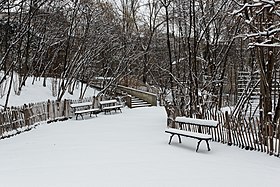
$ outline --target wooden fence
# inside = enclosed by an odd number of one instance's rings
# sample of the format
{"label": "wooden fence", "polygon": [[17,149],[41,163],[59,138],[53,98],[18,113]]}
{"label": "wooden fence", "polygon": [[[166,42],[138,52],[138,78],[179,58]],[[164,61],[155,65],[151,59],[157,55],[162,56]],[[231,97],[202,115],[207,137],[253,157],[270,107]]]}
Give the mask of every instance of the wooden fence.
{"label": "wooden fence", "polygon": [[12,136],[31,129],[38,125],[40,122],[45,121],[50,122],[58,120],[68,119],[70,117],[69,102],[68,100],[64,100],[60,102],[50,101],[38,103],[25,104],[25,105],[17,107],[12,107],[5,111],[0,111],[0,138],[4,138]]}
{"label": "wooden fence", "polygon": [[12,107],[4,111],[0,111],[0,137],[1,139],[13,136],[22,132],[30,130],[39,124],[40,122],[47,121],[47,123],[58,121],[66,120],[72,116],[71,112],[70,103],[75,102],[80,102],[92,100],[92,98],[87,98],[83,100],[74,100],[52,101],[43,102],[37,103],[25,104],[22,106],[16,107]]}
{"label": "wooden fence", "polygon": [[[213,141],[220,142],[224,144],[237,146],[243,149],[250,150],[260,151],[265,153],[279,157],[280,151],[280,125],[279,121],[276,125],[268,124],[261,124],[259,119],[257,117],[248,119],[248,118],[240,116],[238,119],[232,117],[226,112],[208,112],[204,115],[206,119],[216,120],[220,122],[217,128],[212,128],[210,129],[206,127],[201,129],[204,133],[208,133],[212,135]],[[186,129],[191,131],[198,132],[198,128],[190,125],[187,125],[181,128]],[[169,117],[174,119],[174,110],[167,109],[167,113]],[[167,126],[172,126],[169,122],[171,121],[169,119]]]}
{"label": "wooden fence", "polygon": [[22,132],[30,130],[35,127],[41,122],[45,121],[48,123],[66,120],[72,117],[73,113],[72,109],[70,108],[70,104],[73,103],[88,102],[92,102],[94,107],[98,107],[99,101],[103,100],[110,99],[110,96],[101,95],[98,97],[90,97],[78,100],[72,100],[52,101],[48,100],[47,102],[33,103],[29,104],[25,104],[22,106],[16,107],[12,107],[4,111],[0,111],[0,139],[1,139],[13,136]]}
{"label": "wooden fence", "polygon": [[[216,114],[216,119],[220,122],[218,128],[212,133],[214,142],[216,141],[230,145],[234,145],[247,150],[252,150],[264,152],[270,155],[274,155],[279,157],[280,149],[280,125],[279,121],[274,125],[270,123],[262,124],[261,123],[258,117],[249,118],[242,116],[237,117],[239,118],[234,118],[230,116],[227,112],[225,113],[220,112]],[[213,119],[214,116],[208,115],[207,119]]]}

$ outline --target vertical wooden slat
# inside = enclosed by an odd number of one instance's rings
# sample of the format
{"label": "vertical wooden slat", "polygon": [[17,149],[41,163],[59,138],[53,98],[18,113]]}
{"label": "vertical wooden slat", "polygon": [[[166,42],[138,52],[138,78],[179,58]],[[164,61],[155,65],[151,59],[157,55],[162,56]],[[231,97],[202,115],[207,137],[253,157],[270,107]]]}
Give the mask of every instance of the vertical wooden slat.
{"label": "vertical wooden slat", "polygon": [[246,119],[247,118],[243,118],[244,124],[243,122],[244,126],[243,128],[244,128],[243,132],[244,132],[247,143],[247,149],[253,150],[254,149],[253,146],[250,132],[249,125]]}
{"label": "vertical wooden slat", "polygon": [[275,145],[274,150],[274,155],[277,156],[277,151],[279,154],[278,145],[280,143],[279,140],[279,125],[278,124],[274,124],[276,125],[275,129],[274,140],[274,147]]}
{"label": "vertical wooden slat", "polygon": [[228,135],[228,140],[227,144],[231,146],[233,141],[232,139],[231,130],[229,119],[228,111],[226,111],[225,114],[225,124]]}
{"label": "vertical wooden slat", "polygon": [[276,135],[278,142],[278,150],[276,154],[277,157],[279,157],[280,153],[280,123],[279,125],[280,121],[278,121],[278,129],[277,127],[278,131],[277,136]]}
{"label": "vertical wooden slat", "polygon": [[261,134],[264,134],[260,132],[261,130],[260,119],[259,121],[257,117],[256,119],[257,129],[258,133],[257,131],[258,134],[260,147],[261,147],[261,152],[265,152],[264,139],[263,135]]}
{"label": "vertical wooden slat", "polygon": [[248,120],[250,132],[251,136],[250,135],[252,143],[254,151],[255,150],[257,150],[257,148],[256,144],[257,140],[256,141],[255,135],[253,129],[252,121],[253,123],[252,119],[253,120],[252,118]]}

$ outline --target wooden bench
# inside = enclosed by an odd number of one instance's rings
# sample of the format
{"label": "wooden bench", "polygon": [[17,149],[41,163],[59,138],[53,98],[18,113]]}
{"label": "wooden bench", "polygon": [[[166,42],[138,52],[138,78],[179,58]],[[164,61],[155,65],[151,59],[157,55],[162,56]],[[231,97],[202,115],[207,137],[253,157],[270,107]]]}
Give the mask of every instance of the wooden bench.
{"label": "wooden bench", "polygon": [[85,114],[90,114],[90,118],[92,114],[96,115],[96,116],[101,112],[99,108],[91,108],[93,107],[93,103],[91,102],[83,102],[81,103],[73,103],[69,106],[74,110],[75,117],[76,115],[76,121],[78,118],[78,116],[81,116],[82,119],[84,119],[83,116]]}
{"label": "wooden bench", "polygon": [[[200,127],[198,129],[202,127],[214,128],[217,127],[218,123],[218,121],[210,120],[198,119],[183,117],[176,117],[174,122],[178,124],[180,129],[170,128],[168,128],[164,131],[167,133],[171,134],[170,137],[169,144],[171,144],[172,139],[174,135],[177,135],[179,140],[179,143],[181,143],[181,137],[179,136],[183,136],[191,138],[198,139],[199,140],[197,144],[196,152],[198,151],[201,141],[205,140],[207,147],[208,151],[210,151],[211,150],[208,141],[212,139],[212,137],[210,134],[206,134],[201,132],[194,132],[187,130],[183,130],[182,127],[184,125],[189,125],[196,126]],[[189,129],[191,128],[187,128],[185,129]]]}
{"label": "wooden bench", "polygon": [[121,113],[122,112],[121,109],[122,105],[118,105],[117,102],[117,100],[113,99],[111,100],[107,100],[101,101],[99,102],[100,108],[103,112],[104,110],[105,115],[107,113],[111,113],[111,112],[113,109],[116,113],[118,109]]}
{"label": "wooden bench", "polygon": [[96,115],[97,118],[97,114],[98,114],[102,111],[100,109],[96,108],[91,108],[93,109],[89,109],[76,111],[75,110],[76,120],[78,119],[78,116],[81,116],[82,119],[84,119],[83,116],[83,114],[85,114],[89,113],[90,114],[90,118],[92,114]]}
{"label": "wooden bench", "polygon": [[122,105],[115,105],[113,106],[103,107],[103,109],[102,109],[106,115],[106,113],[111,113],[111,112],[113,109],[116,113],[118,109],[121,113],[122,113],[121,109]]}
{"label": "wooden bench", "polygon": [[92,104],[92,102],[84,102],[82,103],[73,103],[69,106],[74,110],[74,112],[80,108],[80,109],[83,108],[87,108],[87,109],[91,108]]}

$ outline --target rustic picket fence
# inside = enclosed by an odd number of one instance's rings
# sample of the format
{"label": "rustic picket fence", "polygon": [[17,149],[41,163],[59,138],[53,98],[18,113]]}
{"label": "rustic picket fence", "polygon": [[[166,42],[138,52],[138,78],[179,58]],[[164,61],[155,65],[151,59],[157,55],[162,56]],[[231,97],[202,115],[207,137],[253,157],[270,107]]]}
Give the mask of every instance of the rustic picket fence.
{"label": "rustic picket fence", "polygon": [[261,124],[259,117],[251,117],[249,118],[241,115],[237,117],[230,116],[227,112],[218,112],[210,114],[210,111],[206,116],[207,119],[214,119],[220,122],[217,129],[212,130],[213,140],[219,142],[230,145],[234,145],[247,150],[252,150],[264,152],[270,155],[273,155],[279,157],[280,151],[280,124],[279,120],[276,124],[269,123]]}
{"label": "rustic picket fence", "polygon": [[18,134],[25,131],[28,131],[40,124],[40,122],[45,122],[49,123],[66,120],[73,117],[73,112],[69,104],[75,103],[88,102],[93,102],[94,107],[98,107],[98,103],[102,100],[111,99],[111,97],[107,95],[101,95],[97,97],[88,97],[83,99],[75,100],[71,100],[53,101],[49,100],[45,102],[25,104],[23,106],[15,107],[11,107],[4,111],[0,111],[0,139],[7,138]]}
{"label": "rustic picket fence", "polygon": [[[45,102],[25,104],[23,106],[15,107],[11,107],[4,111],[0,111],[0,137],[1,139],[13,136],[22,132],[30,130],[40,124],[40,122],[46,121],[48,123],[54,122],[60,120],[66,120],[72,116],[70,105],[70,103],[79,101],[68,100],[56,101],[52,101],[48,100],[50,101]],[[87,98],[86,101],[90,100],[90,98]],[[84,102],[81,99],[80,102]]]}
{"label": "rustic picket fence", "polygon": [[[183,125],[181,129],[186,129],[190,131],[196,132],[201,131],[205,133],[211,134],[213,141],[220,142],[224,144],[237,146],[243,149],[249,150],[253,150],[262,152],[279,157],[280,151],[280,122],[274,125],[270,124],[261,124],[259,117],[249,118],[242,116],[235,118],[231,116],[226,112],[216,111],[206,111],[203,116],[206,119],[219,121],[217,128],[208,128],[206,127],[202,128],[198,128],[192,125]],[[176,113],[176,109],[167,109],[167,114],[170,118],[175,119]],[[170,124],[166,124],[169,126],[173,126]],[[168,119],[168,123],[171,121]]]}

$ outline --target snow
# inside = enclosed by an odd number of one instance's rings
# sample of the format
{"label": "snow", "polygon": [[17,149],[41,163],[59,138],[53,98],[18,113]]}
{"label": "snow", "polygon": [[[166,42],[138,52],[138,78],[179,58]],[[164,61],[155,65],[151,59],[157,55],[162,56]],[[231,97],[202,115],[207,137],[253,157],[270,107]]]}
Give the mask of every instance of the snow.
{"label": "snow", "polygon": [[167,128],[166,127],[165,132],[168,132],[172,134],[175,133],[175,134],[184,135],[191,137],[196,137],[202,139],[211,139],[212,137],[211,135],[207,134],[200,133],[187,131],[183,130],[181,130],[173,128]]}
{"label": "snow", "polygon": [[101,101],[99,102],[100,104],[101,105],[112,104],[117,103],[117,100],[114,99],[112,100]]}
{"label": "snow", "polygon": [[183,117],[177,117],[176,116],[175,121],[184,123],[188,123],[200,125],[207,126],[216,127],[218,123],[218,121],[212,120],[197,119],[193,118]]}
{"label": "snow", "polygon": [[207,152],[206,145],[202,143],[198,153],[195,152],[197,140],[182,137],[182,144],[178,144],[175,136],[172,145],[168,145],[169,134],[164,133],[166,122],[166,115],[163,107],[150,107],[138,109],[123,109],[123,113],[114,113],[110,115],[101,114],[97,117],[85,117],[85,120],[71,120],[49,124],[42,124],[35,129],[9,139],[0,140],[1,153],[0,158],[0,179],[2,187],[9,186],[39,186],[66,187],[75,186],[214,186],[278,186],[278,180],[280,169],[279,158],[269,156],[263,153],[253,152],[242,150],[236,147],[231,147],[215,142],[210,142],[211,152]]}
{"label": "snow", "polygon": [[82,103],[74,103],[70,105],[72,108],[76,108],[86,106],[91,106],[92,104],[92,102],[84,102]]}
{"label": "snow", "polygon": [[[11,94],[9,101],[8,106],[19,106],[28,103],[35,103],[47,101],[48,99],[52,100],[56,100],[56,97],[51,95],[52,91],[52,81],[49,77],[46,82],[46,87],[43,87],[43,82],[42,84],[43,78],[39,79],[32,84],[33,79],[32,78],[28,78],[26,82],[26,86],[23,87],[20,96],[16,95],[14,90]],[[79,98],[81,83],[79,83],[76,87],[76,89],[72,95],[67,92],[66,92],[64,97],[62,98],[65,99],[79,99]],[[98,92],[92,88],[88,88],[85,94],[85,97],[90,97],[97,94]],[[4,106],[6,97],[6,92],[4,96],[5,97],[0,98],[0,105]],[[16,87],[14,83],[13,87]]]}
{"label": "snow", "polygon": [[[175,136],[172,145],[168,145],[169,134],[164,132],[166,125],[166,113],[164,107],[147,107],[133,109],[123,108],[121,113],[106,114],[101,113],[95,118],[85,114],[84,120],[75,120],[75,118],[66,121],[47,124],[43,122],[32,130],[7,139],[0,140],[0,182],[1,187],[28,187],[32,186],[49,187],[75,187],[80,186],[84,187],[97,186],[190,186],[211,186],[215,187],[220,186],[255,186],[278,186],[280,169],[279,158],[271,157],[264,153],[243,150],[233,146],[229,146],[215,142],[210,142],[211,151],[207,151],[206,145],[203,141],[197,154],[195,151],[197,140],[189,138],[182,138],[182,144],[179,144]],[[37,89],[36,94],[43,96],[39,93],[47,90]],[[25,100],[28,93],[22,95],[21,100]]]}

